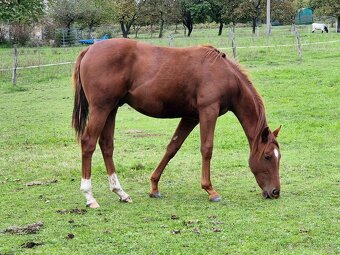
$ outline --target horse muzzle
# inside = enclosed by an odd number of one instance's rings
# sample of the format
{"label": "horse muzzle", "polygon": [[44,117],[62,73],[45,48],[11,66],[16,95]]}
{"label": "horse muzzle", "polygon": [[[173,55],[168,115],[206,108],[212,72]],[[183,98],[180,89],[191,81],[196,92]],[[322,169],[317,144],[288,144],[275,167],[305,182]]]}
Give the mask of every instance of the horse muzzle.
{"label": "horse muzzle", "polygon": [[269,191],[265,190],[263,190],[262,195],[265,198],[271,199],[275,199],[279,198],[280,194],[280,190],[275,188]]}

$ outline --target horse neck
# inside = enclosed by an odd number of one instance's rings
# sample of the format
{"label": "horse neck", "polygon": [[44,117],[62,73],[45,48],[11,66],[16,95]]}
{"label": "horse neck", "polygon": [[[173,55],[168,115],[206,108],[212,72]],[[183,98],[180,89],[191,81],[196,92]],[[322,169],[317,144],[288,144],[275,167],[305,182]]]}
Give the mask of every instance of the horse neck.
{"label": "horse neck", "polygon": [[244,82],[240,82],[239,86],[240,92],[238,100],[236,100],[233,106],[233,111],[242,126],[245,133],[249,142],[250,150],[256,152],[258,147],[258,143],[261,138],[261,132],[267,125],[264,106],[261,98],[253,86],[246,78]]}

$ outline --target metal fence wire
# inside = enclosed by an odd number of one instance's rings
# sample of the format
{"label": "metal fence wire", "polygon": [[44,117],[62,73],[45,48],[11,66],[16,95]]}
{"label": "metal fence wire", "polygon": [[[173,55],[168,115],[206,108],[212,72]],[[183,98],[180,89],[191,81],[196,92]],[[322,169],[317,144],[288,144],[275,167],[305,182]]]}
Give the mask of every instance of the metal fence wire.
{"label": "metal fence wire", "polygon": [[[272,55],[272,63],[280,64],[306,61],[310,61],[315,53],[322,51],[327,52],[328,49],[333,47],[340,48],[340,39],[337,37],[328,37],[323,35],[310,37],[310,31],[304,31],[300,32],[287,29],[274,32],[270,37],[258,31],[252,36],[242,30],[238,31],[230,30],[221,37],[215,40],[213,46],[218,48],[229,56],[242,64],[251,65],[260,61],[266,61],[267,57]],[[66,40],[77,38],[84,38],[84,32],[78,30],[74,30],[69,34],[65,30],[56,31],[60,34],[62,43],[61,47],[44,47],[26,48],[18,47],[4,49],[0,49],[0,83],[3,85],[12,83],[13,85],[26,83],[39,82],[64,77],[71,76],[75,61],[78,55],[86,46],[72,43]],[[144,41],[159,45],[175,47],[183,47],[209,43],[211,40],[211,30],[207,29],[206,33],[201,31],[200,36],[184,37],[183,35],[175,34],[171,31],[163,38],[152,38],[145,36],[139,39]]]}

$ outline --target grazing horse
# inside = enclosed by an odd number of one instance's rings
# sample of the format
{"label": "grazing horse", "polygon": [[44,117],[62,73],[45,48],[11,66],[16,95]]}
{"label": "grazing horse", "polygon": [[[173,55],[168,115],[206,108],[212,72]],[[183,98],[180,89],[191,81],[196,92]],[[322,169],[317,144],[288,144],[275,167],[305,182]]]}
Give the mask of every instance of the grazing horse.
{"label": "grazing horse", "polygon": [[85,196],[87,206],[93,208],[100,207],[92,194],[91,175],[91,159],[98,139],[107,171],[110,190],[116,193],[121,201],[132,202],[130,196],[123,190],[118,179],[113,159],[115,119],[118,107],[127,104],[141,113],[155,118],[181,118],[181,119],[161,161],[152,174],[150,197],[160,197],[158,183],[164,169],[168,163],[175,155],[191,131],[199,124],[200,132],[202,163],[202,171],[201,186],[209,195],[210,201],[219,201],[220,197],[213,187],[210,178],[210,161],[212,157],[214,132],[216,121],[219,116],[231,111],[235,114],[242,126],[248,139],[250,150],[249,166],[262,190],[262,195],[267,198],[278,198],[280,193],[279,163],[281,157],[278,143],[276,139],[280,128],[272,132],[267,125],[264,106],[261,98],[253,86],[247,75],[241,70],[239,66],[230,60],[222,53],[212,46],[201,46],[186,48],[171,48],[155,46],[128,39],[112,39],[96,43],[81,52],[77,59],[73,76],[75,88],[75,97],[72,124],[81,143],[82,157],[82,171],[81,190]]}
{"label": "grazing horse", "polygon": [[322,30],[322,34],[325,30],[326,33],[328,33],[328,29],[326,25],[321,23],[313,23],[312,26],[312,33],[314,33],[316,29],[317,30]]}

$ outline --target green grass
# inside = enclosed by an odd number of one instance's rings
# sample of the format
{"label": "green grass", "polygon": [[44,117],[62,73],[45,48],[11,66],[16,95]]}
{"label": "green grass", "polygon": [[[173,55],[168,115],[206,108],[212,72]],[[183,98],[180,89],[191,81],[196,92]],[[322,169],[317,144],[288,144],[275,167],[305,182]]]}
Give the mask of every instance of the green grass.
{"label": "green grass", "polygon": [[[60,74],[52,79],[40,79],[36,73],[23,77],[18,87],[13,89],[7,81],[0,88],[0,220],[0,230],[16,225],[22,226],[39,221],[44,221],[44,227],[37,234],[29,235],[0,234],[0,254],[247,254],[340,254],[339,224],[340,136],[340,79],[339,75],[340,55],[338,48],[332,45],[319,47],[318,51],[311,47],[305,49],[302,63],[298,63],[296,55],[286,57],[287,48],[277,48],[271,51],[264,50],[255,52],[253,58],[239,50],[241,63],[246,66],[265,102],[268,121],[272,129],[283,124],[279,139],[282,154],[281,167],[282,197],[277,200],[265,200],[260,195],[260,191],[247,165],[249,151],[246,138],[239,123],[231,113],[221,117],[217,124],[211,176],[214,186],[224,199],[219,203],[210,203],[205,192],[200,189],[201,156],[199,150],[199,133],[196,127],[176,156],[170,163],[161,178],[160,187],[164,199],[149,199],[149,175],[162,157],[165,148],[179,120],[163,120],[148,118],[125,106],[121,107],[117,116],[115,160],[121,184],[133,199],[133,204],[121,204],[115,194],[109,192],[105,169],[99,149],[95,152],[93,162],[93,182],[94,194],[101,206],[82,215],[56,213],[61,209],[84,208],[85,201],[80,191],[80,151],[69,123],[73,104],[73,89],[70,83],[70,77]],[[25,186],[30,181],[48,181],[57,179],[57,183],[39,186]],[[21,248],[21,244],[31,241],[44,244],[31,249]],[[324,35],[305,35],[316,41]],[[69,233],[75,234],[73,239],[66,239]],[[205,40],[206,31],[201,38],[197,35],[198,40]],[[333,41],[337,35],[328,34]]]}

